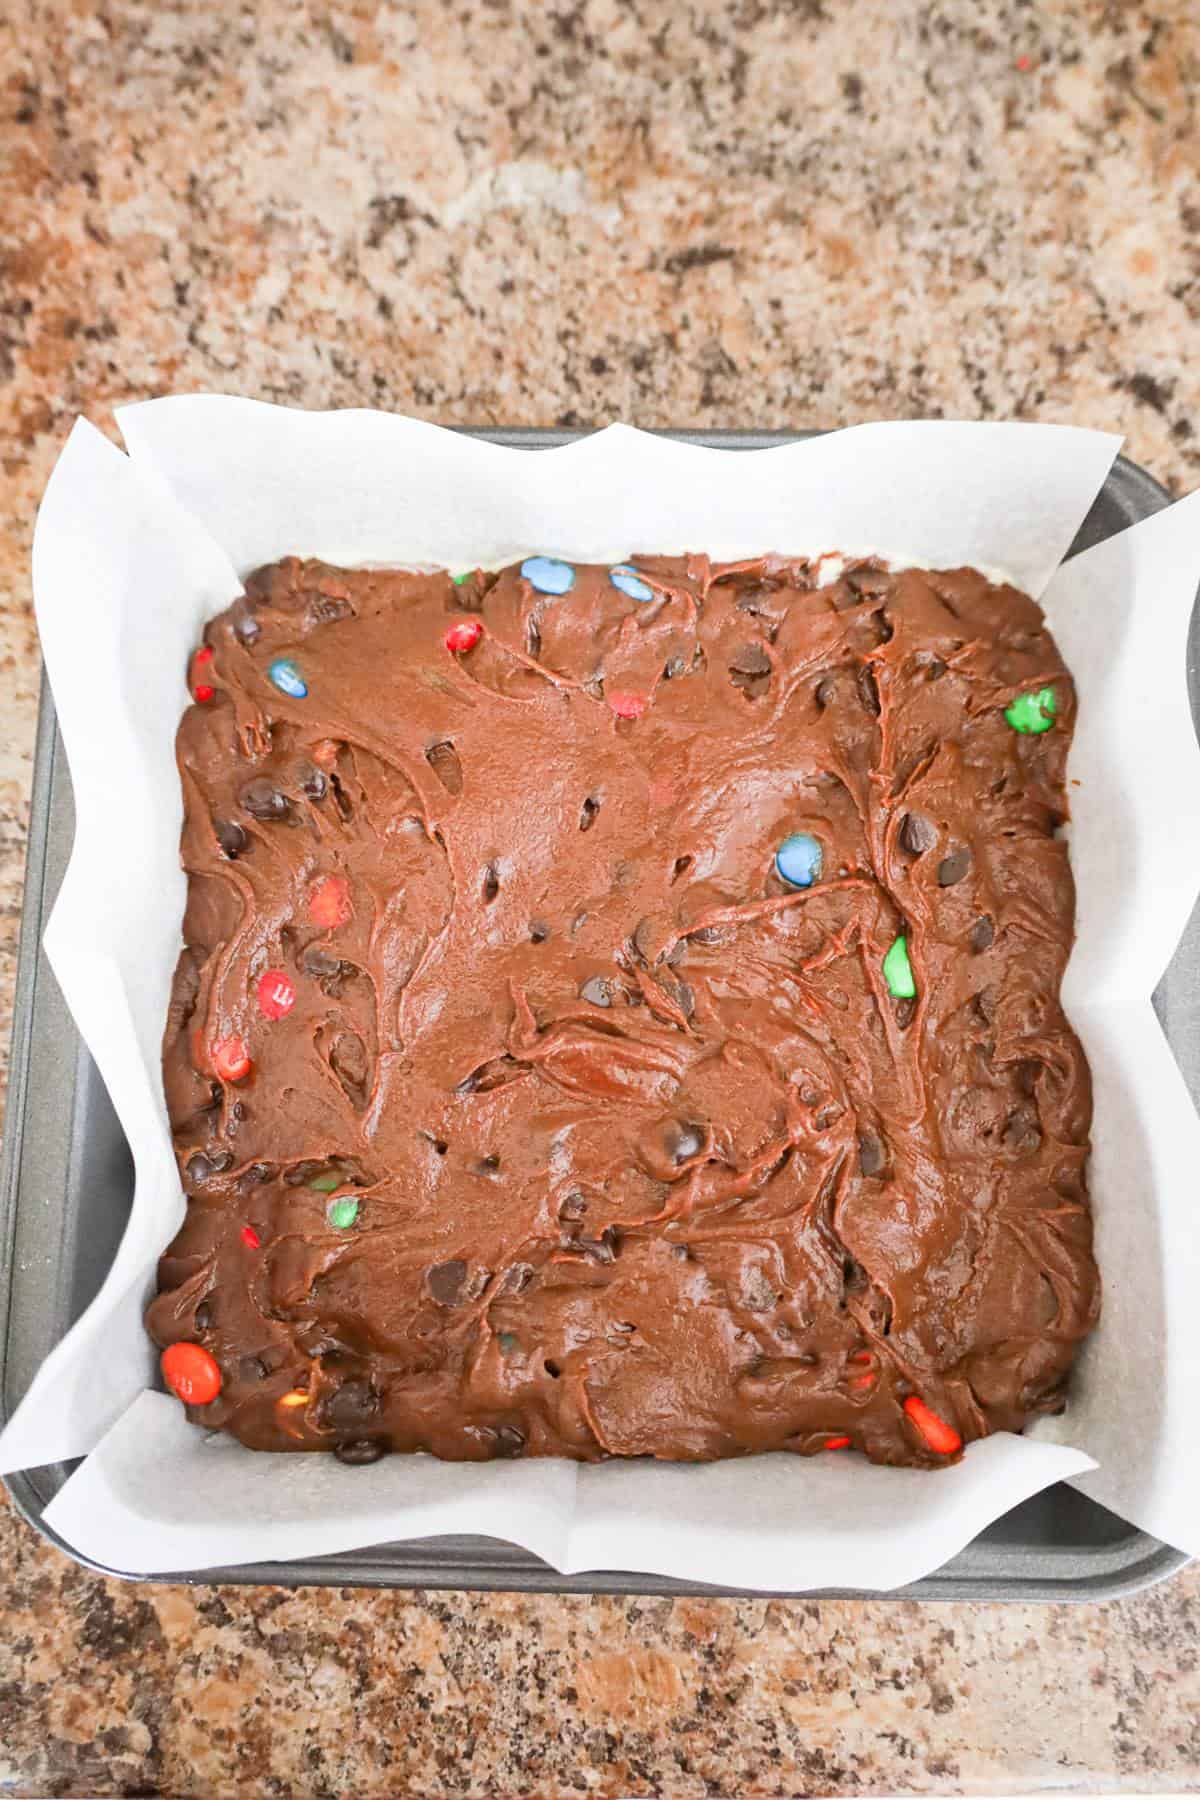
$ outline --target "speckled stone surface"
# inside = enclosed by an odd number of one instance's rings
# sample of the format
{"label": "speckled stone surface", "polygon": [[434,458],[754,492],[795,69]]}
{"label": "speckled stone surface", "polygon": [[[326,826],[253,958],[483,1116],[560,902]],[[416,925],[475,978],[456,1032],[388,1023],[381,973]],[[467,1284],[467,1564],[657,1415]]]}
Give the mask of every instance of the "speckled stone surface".
{"label": "speckled stone surface", "polygon": [[[1180,492],[1200,481],[1196,409],[1200,367],[1200,16],[1191,0],[1142,7],[1127,0],[854,0],[559,0],[418,0],[406,6],[46,1],[0,8],[0,1037],[7,1038],[38,674],[27,564],[35,501],[74,415],[108,425],[111,402],[173,390],[220,389],[309,406],[379,405],[456,423],[807,426],[892,416],[1041,417],[1126,431],[1130,452]],[[664,1795],[1195,1789],[1200,1786],[1200,1573],[1106,1608],[572,1599],[121,1586],[78,1571],[0,1509],[0,1791],[18,1794],[309,1795]]]}

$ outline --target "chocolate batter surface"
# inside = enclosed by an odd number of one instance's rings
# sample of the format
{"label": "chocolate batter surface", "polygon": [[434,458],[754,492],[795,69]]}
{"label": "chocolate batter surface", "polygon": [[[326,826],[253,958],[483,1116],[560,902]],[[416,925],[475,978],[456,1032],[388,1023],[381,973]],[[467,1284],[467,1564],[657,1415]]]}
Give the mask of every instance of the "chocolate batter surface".
{"label": "chocolate batter surface", "polygon": [[[915,1399],[966,1442],[1060,1406],[1074,1348],[1095,1321],[1098,1301],[1084,1174],[1090,1118],[1089,1071],[1057,998],[1074,926],[1063,773],[1076,710],[1072,684],[1034,601],[971,570],[894,572],[864,564],[821,586],[816,568],[775,558],[721,566],[696,557],[634,559],[649,601],[620,591],[606,567],[577,567],[568,593],[542,593],[517,569],[469,576],[345,570],[290,558],[251,577],[244,597],[210,623],[178,738],[189,898],[164,1047],[165,1091],[189,1205],[147,1317],[155,1341],[200,1343],[220,1368],[221,1393],[189,1416],[259,1449],[333,1449],[350,1463],[417,1448],[460,1460],[519,1455],[709,1459],[775,1449],[860,1451],[879,1463],[942,1465]],[[820,844],[820,878],[797,890],[776,872],[776,850],[797,832]],[[1026,736],[1005,721],[1014,697],[1052,687],[1054,727]],[[890,993],[882,962],[903,933],[916,995]],[[470,649],[447,648],[446,631],[476,618],[484,629]]]}

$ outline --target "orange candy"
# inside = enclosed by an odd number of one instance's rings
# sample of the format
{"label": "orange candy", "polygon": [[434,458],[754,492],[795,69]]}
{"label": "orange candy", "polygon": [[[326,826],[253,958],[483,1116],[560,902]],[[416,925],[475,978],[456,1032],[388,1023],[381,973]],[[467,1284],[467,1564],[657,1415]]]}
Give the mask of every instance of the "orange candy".
{"label": "orange candy", "polygon": [[200,1345],[189,1342],[179,1342],[169,1346],[161,1355],[161,1369],[166,1384],[184,1404],[199,1406],[210,1404],[221,1391],[222,1380],[219,1368],[211,1354]]}
{"label": "orange candy", "polygon": [[938,1455],[955,1455],[962,1447],[962,1438],[955,1428],[933,1411],[920,1396],[911,1395],[903,1401],[903,1409],[928,1447]]}
{"label": "orange candy", "polygon": [[341,876],[327,876],[318,881],[310,890],[308,900],[309,916],[314,923],[326,929],[334,929],[347,922],[353,911],[348,882]]}

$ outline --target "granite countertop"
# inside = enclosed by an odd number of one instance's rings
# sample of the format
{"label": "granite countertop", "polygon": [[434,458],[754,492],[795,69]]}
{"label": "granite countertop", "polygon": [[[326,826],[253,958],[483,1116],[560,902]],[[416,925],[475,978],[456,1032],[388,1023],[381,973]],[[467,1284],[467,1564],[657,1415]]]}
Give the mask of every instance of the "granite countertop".
{"label": "granite countertop", "polygon": [[[82,411],[109,430],[113,402],[165,392],[214,388],[312,407],[373,404],[454,423],[808,426],[891,416],[1033,417],[1125,431],[1130,452],[1179,492],[1200,480],[1200,184],[1196,151],[1200,18],[1191,6],[1092,0],[983,0],[969,8],[914,0],[558,0],[417,0],[385,13],[368,4],[181,7],[47,0],[27,25],[0,20],[0,400],[5,483],[0,495],[0,1009],[11,1003],[38,675],[27,566],[35,502],[72,419]],[[77,1569],[0,1504],[0,1791],[18,1794],[666,1795],[1185,1789],[1200,1786],[1200,1570],[1108,1607],[570,1598],[120,1585]]]}

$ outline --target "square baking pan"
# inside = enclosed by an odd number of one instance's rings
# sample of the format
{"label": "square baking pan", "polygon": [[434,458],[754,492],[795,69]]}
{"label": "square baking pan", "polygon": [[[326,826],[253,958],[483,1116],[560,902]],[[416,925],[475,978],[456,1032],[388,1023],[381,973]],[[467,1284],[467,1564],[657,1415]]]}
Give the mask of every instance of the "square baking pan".
{"label": "square baking pan", "polygon": [[[84,1310],[105,1278],[129,1215],[133,1192],[133,1160],[97,1069],[76,1030],[41,949],[42,932],[69,859],[75,825],[70,780],[49,689],[43,684],[37,740],[9,1085],[0,1176],[0,1425],[10,1416],[46,1355]],[[932,1575],[896,1592],[896,1597],[925,1600],[1099,1600],[1130,1592],[1167,1577],[1188,1559],[1062,1483],[1011,1510]],[[171,1575],[181,1581],[655,1594],[732,1592],[722,1587],[618,1571],[562,1576],[528,1551],[485,1537],[441,1536],[325,1556]],[[1154,996],[1156,1008],[1194,1098],[1200,1093],[1200,906]],[[1071,550],[1092,545],[1168,504],[1167,492],[1136,464],[1117,459]],[[77,1465],[63,1462],[8,1477],[10,1493],[25,1518],[69,1555],[76,1554],[44,1524],[43,1511]],[[749,451],[809,433],[670,433],[696,443]],[[471,434],[530,451],[553,447],[582,434],[571,431],[486,431]],[[1192,612],[1187,675],[1195,719],[1199,694],[1200,609]]]}

